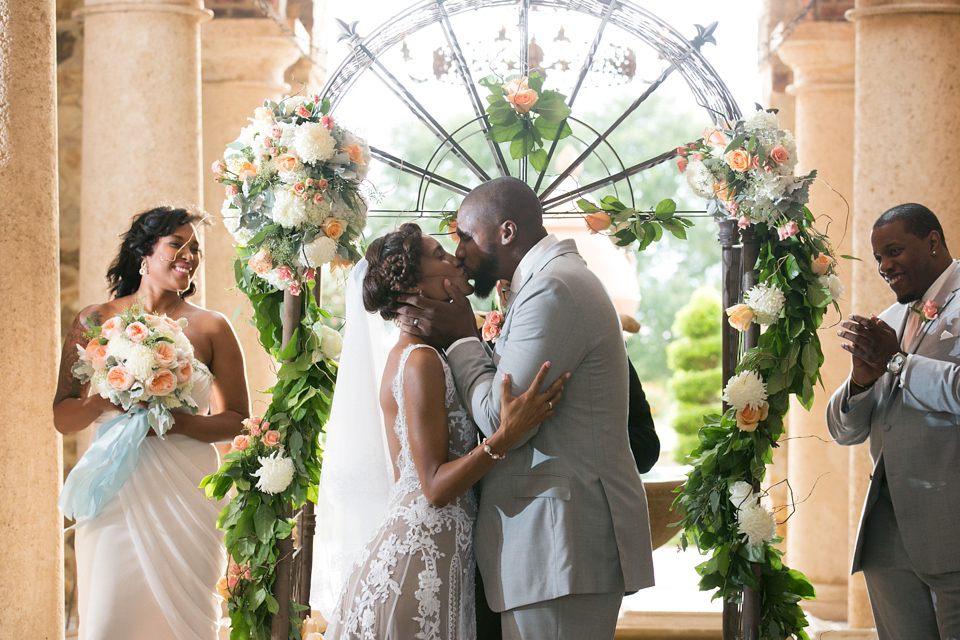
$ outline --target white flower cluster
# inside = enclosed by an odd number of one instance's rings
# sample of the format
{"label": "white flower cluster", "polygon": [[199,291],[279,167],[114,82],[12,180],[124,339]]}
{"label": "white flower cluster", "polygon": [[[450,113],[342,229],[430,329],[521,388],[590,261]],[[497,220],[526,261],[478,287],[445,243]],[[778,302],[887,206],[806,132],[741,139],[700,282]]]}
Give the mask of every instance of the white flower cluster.
{"label": "white flower cluster", "polygon": [[258,490],[268,494],[276,494],[285,490],[292,480],[294,472],[294,465],[292,459],[282,456],[282,452],[278,450],[269,456],[263,457],[257,457],[261,467],[251,475],[258,478],[256,486]]}
{"label": "white flower cluster", "polygon": [[336,142],[326,127],[320,123],[308,122],[297,126],[293,138],[293,150],[304,162],[314,164],[326,161],[332,158],[336,150]]}
{"label": "white flower cluster", "polygon": [[740,412],[748,406],[758,409],[767,398],[766,385],[756,371],[745,371],[730,378],[723,392],[722,399]]}
{"label": "white flower cluster", "polygon": [[755,314],[754,319],[758,324],[767,326],[776,322],[782,312],[785,301],[785,297],[781,289],[775,285],[771,286],[765,283],[760,283],[749,290],[745,296],[745,302]]}
{"label": "white flower cluster", "polygon": [[737,509],[738,532],[744,535],[748,544],[753,545],[767,544],[776,536],[776,522],[772,514],[759,503],[759,494],[755,493],[751,485],[743,481],[737,481],[729,485],[730,499]]}
{"label": "white flower cluster", "polygon": [[309,243],[302,245],[300,253],[298,256],[299,266],[307,268],[313,267],[316,268],[332,260],[336,252],[338,245],[337,241],[324,235],[318,235],[314,240]]}
{"label": "white flower cluster", "polygon": [[341,334],[334,329],[326,325],[321,321],[317,321],[312,325],[312,329],[319,342],[318,348],[314,350],[312,356],[314,362],[318,362],[322,359],[335,359],[339,358],[342,348],[343,339]]}

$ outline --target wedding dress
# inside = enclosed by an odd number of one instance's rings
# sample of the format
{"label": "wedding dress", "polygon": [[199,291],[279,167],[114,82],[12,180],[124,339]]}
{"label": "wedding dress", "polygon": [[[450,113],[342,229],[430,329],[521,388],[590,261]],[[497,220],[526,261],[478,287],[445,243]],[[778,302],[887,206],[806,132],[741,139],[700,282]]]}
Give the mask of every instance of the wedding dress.
{"label": "wedding dress", "polygon": [[[403,370],[410,353],[417,348],[433,349],[425,344],[407,346],[401,355],[392,390],[399,409],[394,427],[401,448],[395,462],[400,476],[391,491],[387,513],[353,568],[325,636],[329,640],[472,640],[476,639],[474,568],[472,541],[476,502],[471,490],[440,509],[431,506],[424,495],[410,450],[403,394]],[[442,361],[445,379],[445,403],[449,436],[449,460],[466,455],[476,444],[476,428],[461,404],[448,365]]]}
{"label": "wedding dress", "polygon": [[[220,505],[206,497],[198,486],[201,480],[218,468],[218,456],[214,446],[183,435],[168,435],[165,439],[146,437],[140,445],[139,460],[131,476],[97,516],[78,528],[75,541],[79,598],[79,640],[216,640],[222,605],[214,587],[225,571],[226,561],[222,535],[215,527]],[[201,414],[207,413],[212,383],[211,373],[196,366],[192,394]],[[105,412],[94,425],[96,429],[119,412]]]}

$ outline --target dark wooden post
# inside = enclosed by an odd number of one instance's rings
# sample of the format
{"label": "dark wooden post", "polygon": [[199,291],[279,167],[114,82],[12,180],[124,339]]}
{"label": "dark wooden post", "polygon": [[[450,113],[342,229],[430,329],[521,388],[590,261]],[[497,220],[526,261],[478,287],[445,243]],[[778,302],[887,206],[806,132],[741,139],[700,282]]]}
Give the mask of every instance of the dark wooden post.
{"label": "dark wooden post", "polygon": [[[275,578],[273,590],[273,594],[279,605],[278,613],[273,616],[271,622],[271,640],[285,640],[289,637],[290,607],[293,586],[292,579],[294,546],[292,536],[288,537],[277,542],[278,560],[275,570]],[[300,323],[302,315],[302,297],[291,294],[289,290],[285,290],[282,311],[282,346],[286,347]],[[285,506],[281,515],[282,518],[289,518],[293,516],[291,507]]]}

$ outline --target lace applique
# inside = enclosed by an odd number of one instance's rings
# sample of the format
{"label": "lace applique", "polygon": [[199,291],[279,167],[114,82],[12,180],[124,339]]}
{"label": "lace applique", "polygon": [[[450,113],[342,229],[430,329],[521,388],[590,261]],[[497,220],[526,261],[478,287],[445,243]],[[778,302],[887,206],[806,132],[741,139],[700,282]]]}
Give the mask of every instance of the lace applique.
{"label": "lace applique", "polygon": [[[329,638],[359,640],[407,639],[426,640],[476,640],[474,605],[475,595],[472,540],[476,503],[470,490],[442,508],[432,507],[423,494],[410,450],[403,395],[403,371],[410,352],[416,348],[431,348],[426,345],[410,345],[401,355],[392,390],[399,409],[394,428],[401,446],[396,463],[400,477],[393,487],[387,516],[354,568],[350,581],[331,622]],[[445,402],[448,419],[450,460],[465,455],[476,445],[475,427],[460,403],[448,365],[441,359],[445,376]]]}

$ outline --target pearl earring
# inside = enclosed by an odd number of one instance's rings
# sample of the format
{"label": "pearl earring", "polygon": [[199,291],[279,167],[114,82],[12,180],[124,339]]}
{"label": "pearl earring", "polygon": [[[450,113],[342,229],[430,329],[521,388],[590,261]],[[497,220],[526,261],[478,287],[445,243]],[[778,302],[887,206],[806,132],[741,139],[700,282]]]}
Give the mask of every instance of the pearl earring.
{"label": "pearl earring", "polygon": [[148,274],[149,270],[148,269],[147,262],[145,258],[143,258],[140,265],[139,274],[142,276]]}

